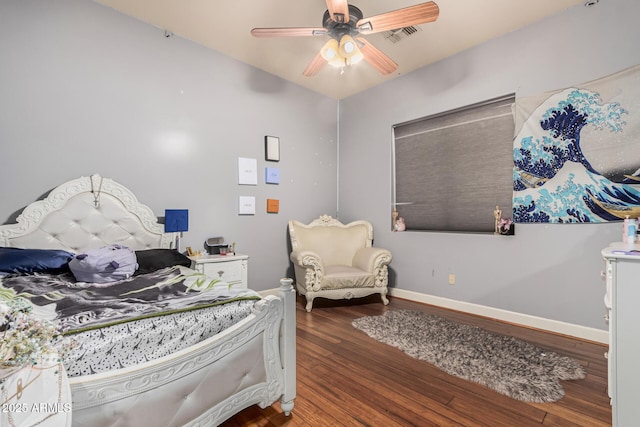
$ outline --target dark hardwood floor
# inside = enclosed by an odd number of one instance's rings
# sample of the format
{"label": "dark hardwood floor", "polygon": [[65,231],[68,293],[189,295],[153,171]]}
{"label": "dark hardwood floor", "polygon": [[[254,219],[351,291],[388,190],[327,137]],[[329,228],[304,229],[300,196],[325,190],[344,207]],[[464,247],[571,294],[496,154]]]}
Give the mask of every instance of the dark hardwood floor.
{"label": "dark hardwood floor", "polygon": [[[372,426],[376,427],[403,426],[487,426],[495,427],[560,426],[611,426],[611,409],[607,392],[607,364],[603,355],[607,348],[600,344],[589,342],[396,298],[391,298],[388,306],[382,305],[378,295],[349,301],[315,300],[312,313],[305,312],[302,298],[298,296],[297,315],[297,396],[293,413],[289,418],[283,414],[278,403],[265,409],[253,405],[223,423],[224,427],[241,426]],[[566,395],[559,402],[540,404],[517,401],[474,383],[451,376],[427,363],[413,358],[390,346],[375,341],[350,325],[353,319],[367,315],[378,315],[387,310],[401,308],[416,309],[519,338],[545,349],[578,359],[588,372],[584,380],[562,382]]]}

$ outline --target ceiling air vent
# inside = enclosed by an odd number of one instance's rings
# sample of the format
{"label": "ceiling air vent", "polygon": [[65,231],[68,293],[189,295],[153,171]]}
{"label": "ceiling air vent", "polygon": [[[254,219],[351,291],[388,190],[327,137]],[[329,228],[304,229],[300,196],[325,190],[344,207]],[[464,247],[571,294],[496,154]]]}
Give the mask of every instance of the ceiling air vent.
{"label": "ceiling air vent", "polygon": [[411,26],[401,28],[381,33],[384,37],[384,38],[392,43],[397,43],[406,38],[422,30],[419,27]]}

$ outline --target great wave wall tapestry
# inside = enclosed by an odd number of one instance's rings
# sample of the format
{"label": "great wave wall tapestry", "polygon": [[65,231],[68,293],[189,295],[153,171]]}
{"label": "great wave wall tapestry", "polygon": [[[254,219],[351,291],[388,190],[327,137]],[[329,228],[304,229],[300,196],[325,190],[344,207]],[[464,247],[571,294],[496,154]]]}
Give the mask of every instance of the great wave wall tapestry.
{"label": "great wave wall tapestry", "polygon": [[513,221],[523,223],[539,222],[552,223],[594,223],[623,220],[627,214],[633,218],[640,215],[640,65],[586,84],[536,96],[517,98],[515,106],[516,134],[514,141],[514,168]]}

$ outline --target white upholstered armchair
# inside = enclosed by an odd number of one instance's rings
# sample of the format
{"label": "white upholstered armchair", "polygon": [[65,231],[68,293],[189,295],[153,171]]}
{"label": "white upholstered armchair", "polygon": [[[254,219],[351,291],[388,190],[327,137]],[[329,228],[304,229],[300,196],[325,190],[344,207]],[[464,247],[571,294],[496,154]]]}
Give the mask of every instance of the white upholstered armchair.
{"label": "white upholstered armchair", "polygon": [[379,293],[385,306],[389,302],[386,296],[388,281],[388,265],[392,259],[391,253],[385,249],[372,247],[373,237],[373,228],[369,222],[360,220],[345,225],[328,215],[324,215],[307,225],[295,220],[289,221],[289,232],[292,248],[290,258],[294,265],[297,290],[307,298],[306,311],[311,311],[314,298],[319,297],[334,299],[348,299]]}

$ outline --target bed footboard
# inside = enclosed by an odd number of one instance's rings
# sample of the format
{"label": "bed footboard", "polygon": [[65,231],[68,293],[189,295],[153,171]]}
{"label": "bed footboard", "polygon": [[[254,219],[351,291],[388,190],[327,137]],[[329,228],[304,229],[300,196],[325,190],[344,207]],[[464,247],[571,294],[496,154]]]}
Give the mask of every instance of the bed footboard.
{"label": "bed footboard", "polygon": [[229,329],[196,345],[169,356],[131,368],[126,368],[110,373],[98,374],[70,379],[73,404],[73,426],[147,425],[162,426],[215,426],[253,403],[265,408],[279,399],[284,413],[290,415],[296,394],[295,313],[295,293],[291,279],[281,279],[278,296],[270,295],[256,303],[253,313]]}

